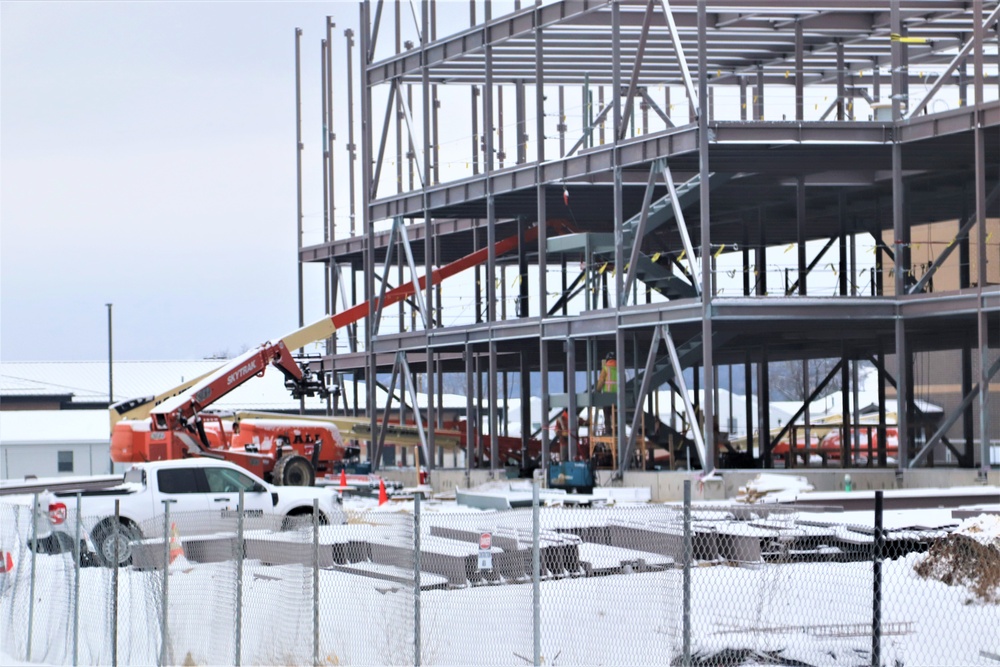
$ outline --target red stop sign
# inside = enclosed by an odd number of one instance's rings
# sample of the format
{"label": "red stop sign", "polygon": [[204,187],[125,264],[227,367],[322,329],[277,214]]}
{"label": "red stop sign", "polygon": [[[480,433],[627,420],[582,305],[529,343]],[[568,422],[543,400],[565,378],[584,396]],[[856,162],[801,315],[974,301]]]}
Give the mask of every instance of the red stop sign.
{"label": "red stop sign", "polygon": [[490,533],[481,533],[479,541],[479,548],[482,550],[487,550],[491,549],[491,543],[492,541]]}

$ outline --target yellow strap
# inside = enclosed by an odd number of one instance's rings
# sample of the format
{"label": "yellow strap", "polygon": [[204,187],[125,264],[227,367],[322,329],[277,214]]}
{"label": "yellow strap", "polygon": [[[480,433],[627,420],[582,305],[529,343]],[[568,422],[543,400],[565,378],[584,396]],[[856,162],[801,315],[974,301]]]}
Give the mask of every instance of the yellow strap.
{"label": "yellow strap", "polygon": [[926,38],[916,37],[904,37],[896,33],[891,33],[890,38],[892,42],[898,42],[906,44],[925,44],[929,42]]}
{"label": "yellow strap", "polygon": [[714,257],[715,258],[717,259],[723,252],[726,246],[726,244],[722,244],[719,249],[715,252]]}

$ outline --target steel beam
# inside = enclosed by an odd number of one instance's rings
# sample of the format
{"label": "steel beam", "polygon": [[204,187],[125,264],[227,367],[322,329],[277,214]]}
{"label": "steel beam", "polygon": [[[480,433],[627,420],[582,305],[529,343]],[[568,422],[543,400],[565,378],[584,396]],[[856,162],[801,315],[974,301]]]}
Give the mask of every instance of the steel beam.
{"label": "steel beam", "polygon": [[[642,403],[649,391],[661,336],[661,327],[654,327],[652,340],[649,345],[649,350],[646,361],[642,381],[638,393],[634,398],[635,409],[626,445],[621,452],[619,464],[619,476],[622,477],[629,466],[643,415]],[[624,381],[624,376],[622,373],[619,379],[620,383]]]}

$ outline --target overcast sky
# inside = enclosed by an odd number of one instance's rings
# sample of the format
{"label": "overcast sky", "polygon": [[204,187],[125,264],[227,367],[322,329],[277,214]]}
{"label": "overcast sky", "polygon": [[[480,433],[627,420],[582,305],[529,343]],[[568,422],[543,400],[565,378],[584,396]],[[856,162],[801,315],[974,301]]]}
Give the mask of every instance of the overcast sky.
{"label": "overcast sky", "polygon": [[[307,169],[319,175],[319,52],[327,14],[335,17],[334,54],[343,62],[345,26],[356,29],[356,3],[170,2],[0,2],[0,313],[0,356],[5,360],[103,360],[107,354],[107,302],[113,302],[115,359],[190,359],[251,347],[297,328],[296,253],[294,29],[303,28],[303,105],[307,112]],[[321,194],[313,187],[305,204],[306,228],[321,226]],[[314,288],[307,302],[307,321],[323,315],[322,296]]]}

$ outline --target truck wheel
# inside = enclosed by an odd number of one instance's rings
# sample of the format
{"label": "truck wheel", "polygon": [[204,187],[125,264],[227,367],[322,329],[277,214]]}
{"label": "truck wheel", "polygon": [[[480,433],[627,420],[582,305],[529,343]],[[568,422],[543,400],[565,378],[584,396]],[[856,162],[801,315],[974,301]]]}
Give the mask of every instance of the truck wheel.
{"label": "truck wheel", "polygon": [[272,477],[274,485],[295,486],[312,486],[315,481],[315,471],[311,463],[304,457],[300,455],[287,455],[278,460],[272,473]]}
{"label": "truck wheel", "polygon": [[[115,543],[116,533],[113,519],[109,519],[100,523],[94,530],[91,536],[96,552],[96,557],[99,564],[106,567],[113,567],[115,563]],[[117,566],[125,566],[130,564],[132,560],[132,548],[135,541],[140,538],[140,531],[136,525],[127,521],[122,521],[119,525],[117,530],[118,552],[118,559]]]}

